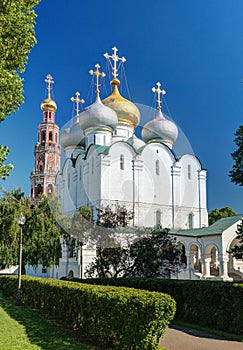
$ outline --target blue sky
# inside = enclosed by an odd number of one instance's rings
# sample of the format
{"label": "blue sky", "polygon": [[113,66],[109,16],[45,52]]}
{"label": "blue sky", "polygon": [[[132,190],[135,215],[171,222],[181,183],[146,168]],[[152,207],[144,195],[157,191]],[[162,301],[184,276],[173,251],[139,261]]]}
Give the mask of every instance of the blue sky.
{"label": "blue sky", "polygon": [[[239,126],[243,124],[243,30],[242,14],[243,10],[243,0],[230,1],[226,0],[188,0],[118,1],[43,0],[36,8],[37,16],[36,32],[38,43],[31,52],[24,77],[25,103],[20,110],[5,120],[0,126],[0,136],[1,144],[8,145],[11,149],[8,159],[16,167],[6,181],[1,181],[1,185],[7,190],[20,186],[29,196],[30,184],[29,176],[34,164],[33,152],[37,137],[37,127],[43,118],[39,103],[46,97],[45,77],[49,72],[54,78],[54,97],[57,104],[56,121],[61,128],[72,116],[72,104],[69,99],[78,90],[86,101],[86,105],[90,104],[90,90],[91,78],[88,72],[98,62],[105,71],[106,61],[102,55],[116,45],[119,50],[118,54],[126,57],[125,70],[132,101],[137,103],[152,106],[154,98],[151,88],[159,80],[167,92],[166,101],[173,119],[182,130],[190,142],[194,152],[208,171],[208,209],[230,205],[237,213],[243,213],[243,188],[232,184],[227,174],[234,164],[230,154],[235,150],[234,133]],[[109,89],[108,79],[106,83]]]}

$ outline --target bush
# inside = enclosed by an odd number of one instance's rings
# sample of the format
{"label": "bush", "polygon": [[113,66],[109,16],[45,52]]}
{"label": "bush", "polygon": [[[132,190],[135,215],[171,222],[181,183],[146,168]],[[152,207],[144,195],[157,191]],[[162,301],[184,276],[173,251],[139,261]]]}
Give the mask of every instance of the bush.
{"label": "bush", "polygon": [[[168,280],[152,278],[106,278],[102,279],[86,279],[80,282],[103,285],[123,286],[160,292],[167,293],[173,297],[177,304],[177,309],[175,317],[177,320],[215,329],[233,333],[243,335],[243,283],[236,283],[216,281],[200,281],[178,280]],[[80,281],[79,279],[72,280]]]}
{"label": "bush", "polygon": [[[91,340],[107,349],[157,349],[160,337],[162,336],[169,322],[172,320],[175,313],[175,301],[168,295],[162,293],[119,287],[96,286],[92,285],[74,283],[52,279],[40,279],[31,277],[23,276],[22,283],[23,297],[22,299],[25,304],[43,310],[45,314],[53,318],[78,330],[81,334],[86,336]],[[3,291],[4,295],[15,298],[17,289],[17,280],[16,276],[0,276],[0,287]]]}

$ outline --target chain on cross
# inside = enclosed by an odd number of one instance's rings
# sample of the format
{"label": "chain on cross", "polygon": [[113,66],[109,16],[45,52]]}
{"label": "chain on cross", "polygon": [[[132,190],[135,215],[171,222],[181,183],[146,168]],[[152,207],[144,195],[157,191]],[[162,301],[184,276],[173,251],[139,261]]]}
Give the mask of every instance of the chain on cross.
{"label": "chain on cross", "polygon": [[82,104],[85,102],[84,99],[81,99],[79,98],[80,94],[81,93],[77,92],[75,93],[76,97],[77,98],[71,97],[70,99],[71,101],[76,103],[76,110],[75,108],[76,114],[76,118],[78,117],[79,111],[79,103],[83,103]]}
{"label": "chain on cross", "polygon": [[97,63],[95,66],[96,70],[95,71],[91,69],[89,72],[91,75],[95,75],[96,77],[96,95],[98,96],[100,91],[99,90],[99,86],[102,84],[99,84],[99,77],[104,77],[107,75],[103,72],[101,72],[99,71],[100,65]]}
{"label": "chain on cross", "polygon": [[112,66],[112,74],[114,78],[117,78],[118,74],[118,71],[117,62],[121,61],[122,63],[126,62],[126,61],[125,57],[121,57],[121,58],[117,56],[118,49],[115,47],[113,47],[112,50],[114,51],[112,55],[110,55],[107,53],[104,54],[104,56],[106,59],[110,59],[111,58],[113,60],[114,64],[114,66],[110,65]]}
{"label": "chain on cross", "polygon": [[152,90],[155,94],[156,92],[158,96],[158,101],[157,99],[158,105],[158,110],[161,110],[161,94],[164,95],[166,94],[166,91],[160,88],[161,87],[161,83],[159,82],[156,83],[157,87],[158,88],[153,87]]}
{"label": "chain on cross", "polygon": [[49,100],[51,97],[51,93],[50,95],[51,89],[51,84],[54,84],[54,82],[53,78],[49,73],[46,77],[45,81],[47,84],[48,96]]}

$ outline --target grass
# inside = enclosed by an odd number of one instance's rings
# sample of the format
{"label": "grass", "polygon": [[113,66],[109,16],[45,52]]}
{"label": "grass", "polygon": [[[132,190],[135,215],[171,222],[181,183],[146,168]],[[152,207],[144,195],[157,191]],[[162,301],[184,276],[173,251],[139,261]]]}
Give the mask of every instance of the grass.
{"label": "grass", "polygon": [[39,349],[44,350],[56,350],[54,349],[63,350],[87,350],[96,349],[93,346],[82,344],[71,334],[65,331],[59,326],[54,324],[50,321],[43,318],[38,311],[33,310],[28,307],[15,305],[9,300],[4,298],[0,292],[0,349],[3,350],[35,350]]}
{"label": "grass", "polygon": [[226,339],[236,341],[243,342],[243,337],[239,335],[228,333],[223,331],[215,330],[214,330],[210,328],[203,327],[193,324],[186,323],[179,321],[175,321],[174,319],[173,324],[184,327],[194,329],[205,332],[211,334],[217,335],[218,336],[223,337]]}

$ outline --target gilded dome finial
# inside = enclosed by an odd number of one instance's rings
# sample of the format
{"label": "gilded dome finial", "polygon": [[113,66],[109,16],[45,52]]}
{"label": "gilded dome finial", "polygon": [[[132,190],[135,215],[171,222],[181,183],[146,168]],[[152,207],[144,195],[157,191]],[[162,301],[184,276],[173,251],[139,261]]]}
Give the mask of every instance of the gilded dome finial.
{"label": "gilded dome finial", "polygon": [[164,95],[166,94],[166,91],[162,89],[162,90],[160,89],[161,85],[161,83],[159,82],[156,83],[157,87],[158,88],[153,87],[152,90],[155,93],[157,93],[158,97],[157,103],[158,101],[158,106],[157,108],[160,112],[161,108],[161,94]]}
{"label": "gilded dome finial", "polygon": [[57,108],[56,102],[51,98],[51,84],[54,84],[54,82],[53,78],[49,73],[46,77],[45,81],[47,84],[48,97],[42,101],[41,106],[41,108],[43,111],[48,110],[53,111],[55,112]]}
{"label": "gilded dome finial", "polygon": [[[114,85],[119,85],[119,80],[117,79],[119,66],[117,66],[117,64],[120,60],[120,64],[126,62],[125,56],[120,58],[117,54],[118,50],[116,47],[114,47],[111,49],[115,52],[111,55],[110,55],[107,53],[104,54],[104,57],[109,60],[110,64],[111,64],[112,70],[112,74],[114,78],[112,79],[111,84]],[[113,62],[113,66],[109,59],[112,59],[114,63]],[[113,82],[116,82],[116,84],[113,84]]]}
{"label": "gilded dome finial", "polygon": [[89,72],[91,75],[95,75],[96,77],[96,96],[99,96],[99,91],[100,93],[99,86],[102,84],[99,84],[99,77],[102,76],[100,77],[104,77],[107,75],[103,72],[99,72],[100,65],[97,63],[95,66],[96,70],[95,71],[91,69]]}
{"label": "gilded dome finial", "polygon": [[76,110],[76,119],[78,119],[78,115],[80,110],[79,109],[79,103],[83,103],[82,104],[85,102],[84,99],[81,99],[79,98],[80,94],[81,93],[77,92],[75,93],[76,97],[77,98],[71,97],[70,99],[71,101],[76,103],[76,107],[75,112]]}

